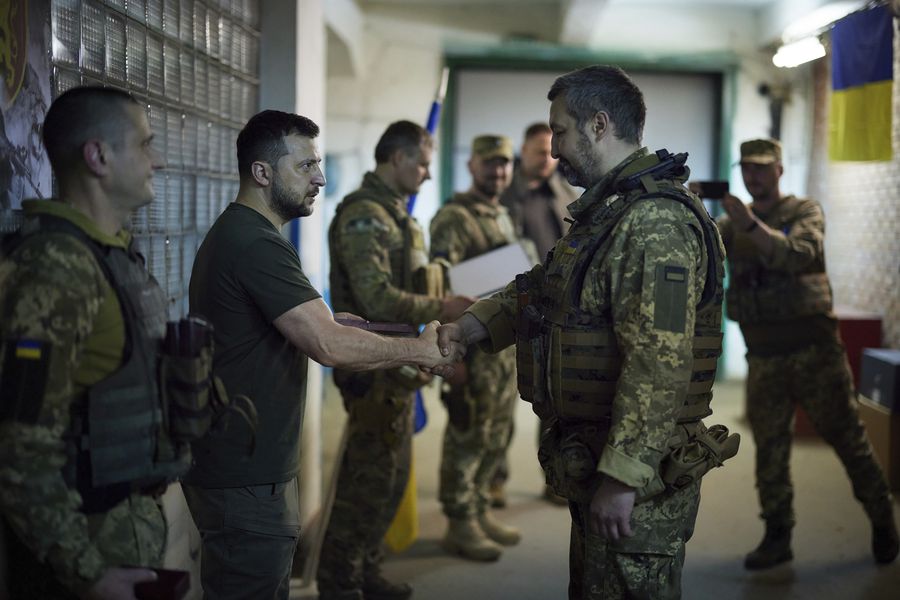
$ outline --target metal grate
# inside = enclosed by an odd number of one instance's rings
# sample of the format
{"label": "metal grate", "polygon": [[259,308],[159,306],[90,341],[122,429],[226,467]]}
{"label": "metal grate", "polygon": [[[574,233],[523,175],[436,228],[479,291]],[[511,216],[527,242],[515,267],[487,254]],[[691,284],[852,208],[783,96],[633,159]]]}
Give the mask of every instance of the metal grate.
{"label": "metal grate", "polygon": [[[235,142],[239,130],[258,108],[259,0],[51,0],[53,97],[77,85],[103,85],[126,89],[146,105],[156,147],[166,160],[166,168],[154,175],[155,202],[137,211],[131,220],[135,240],[150,269],[168,295],[171,318],[187,312],[187,286],[194,254],[206,231],[236,193],[238,187]],[[0,215],[0,229],[13,227],[19,214]]]}

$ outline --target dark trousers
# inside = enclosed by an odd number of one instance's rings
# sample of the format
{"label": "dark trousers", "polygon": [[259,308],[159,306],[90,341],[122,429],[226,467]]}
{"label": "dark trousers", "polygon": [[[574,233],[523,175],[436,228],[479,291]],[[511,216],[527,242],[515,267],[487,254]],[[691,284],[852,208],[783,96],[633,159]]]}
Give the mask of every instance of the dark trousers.
{"label": "dark trousers", "polygon": [[298,479],[294,478],[290,481],[234,488],[203,488],[183,484],[184,493],[193,518],[201,534],[201,582],[205,599],[218,600],[288,599],[292,561],[300,532]]}

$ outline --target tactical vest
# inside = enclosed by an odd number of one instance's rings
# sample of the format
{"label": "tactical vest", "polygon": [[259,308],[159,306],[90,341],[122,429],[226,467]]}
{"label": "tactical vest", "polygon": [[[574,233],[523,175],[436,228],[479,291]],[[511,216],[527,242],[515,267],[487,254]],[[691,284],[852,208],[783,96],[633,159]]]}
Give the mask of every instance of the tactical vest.
{"label": "tactical vest", "polygon": [[700,201],[688,195],[678,186],[664,180],[655,182],[654,191],[648,194],[642,189],[621,194],[603,209],[592,213],[586,222],[577,221],[550,254],[537,294],[536,306],[540,315],[539,335],[527,342],[519,338],[517,342],[517,362],[520,392],[524,400],[535,402],[537,411],[546,410],[562,421],[608,421],[620,374],[622,361],[608,309],[604,314],[591,314],[581,309],[581,294],[585,276],[596,255],[601,254],[610,235],[627,211],[639,201],[646,199],[678,202],[690,209],[701,226],[707,258],[706,284],[697,308],[693,345],[694,358],[691,377],[683,407],[678,418],[679,423],[698,421],[712,412],[709,406],[718,358],[721,353],[721,306],[723,294],[724,260],[714,224]]}
{"label": "tactical vest", "polygon": [[513,224],[508,214],[504,212],[499,213],[497,217],[483,218],[472,210],[464,203],[452,198],[441,210],[450,211],[460,216],[467,225],[467,230],[472,236],[473,246],[468,249],[466,258],[473,258],[495,249],[499,248],[517,241]]}
{"label": "tactical vest", "polygon": [[31,235],[61,233],[75,237],[92,252],[119,301],[125,326],[125,341],[122,364],[119,369],[87,390],[72,406],[70,428],[64,435],[68,460],[63,472],[67,484],[81,494],[83,501],[82,512],[88,514],[104,512],[136,491],[153,488],[174,480],[187,472],[190,466],[189,445],[177,445],[170,439],[166,429],[167,412],[161,398],[157,377],[158,355],[165,332],[166,314],[166,299],[162,290],[143,265],[143,260],[131,245],[128,249],[100,245],[75,225],[64,219],[40,214],[32,225],[29,220],[6,246],[10,252]]}
{"label": "tactical vest", "polygon": [[[829,313],[832,308],[832,290],[825,271],[824,253],[819,253],[811,263],[801,270],[793,272],[771,269],[763,264],[759,251],[747,234],[735,230],[728,251],[730,267],[730,283],[726,296],[726,309],[728,317],[744,325],[765,322],[785,321],[797,318]],[[789,196],[781,200],[774,213],[765,219],[767,226],[787,234],[800,215],[801,209],[811,201]]]}
{"label": "tactical vest", "polygon": [[[415,273],[428,264],[428,259],[422,229],[414,219],[404,213],[388,210],[403,237],[402,245],[388,250],[391,267],[392,285],[407,292],[423,293],[415,287]],[[345,267],[336,260],[332,265],[330,281],[333,306],[336,311],[347,311],[362,314],[361,306],[354,296]],[[379,206],[367,192],[361,191],[349,195],[338,206],[328,232],[329,245],[334,256],[334,249],[340,248],[339,227],[342,212],[349,206],[358,202],[368,201]]]}

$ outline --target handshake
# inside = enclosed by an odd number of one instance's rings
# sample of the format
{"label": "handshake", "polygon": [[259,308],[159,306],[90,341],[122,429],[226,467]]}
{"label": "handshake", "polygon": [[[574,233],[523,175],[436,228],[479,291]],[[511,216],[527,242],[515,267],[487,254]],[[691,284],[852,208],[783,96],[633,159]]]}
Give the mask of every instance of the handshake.
{"label": "handshake", "polygon": [[477,340],[466,336],[466,332],[461,323],[475,322],[480,328],[480,323],[472,316],[463,313],[476,299],[465,296],[451,296],[443,299],[440,320],[430,322],[420,334],[418,340],[423,343],[423,359],[417,364],[421,370],[447,379],[452,378],[457,368],[461,367],[460,362],[465,355],[468,345]]}
{"label": "handshake", "polygon": [[364,370],[399,366],[404,364],[417,366],[423,372],[442,376],[446,378],[451,377],[465,355],[468,343],[457,326],[456,320],[470,319],[478,323],[474,318],[462,313],[476,300],[466,296],[452,296],[441,299],[440,319],[429,322],[419,334],[415,326],[404,324],[371,322],[350,313],[339,313],[334,315],[334,319],[338,324],[364,330],[385,336],[408,338],[390,340],[385,349],[387,351],[383,361],[369,355],[368,360],[361,360],[352,366],[345,364],[336,365],[353,370]]}

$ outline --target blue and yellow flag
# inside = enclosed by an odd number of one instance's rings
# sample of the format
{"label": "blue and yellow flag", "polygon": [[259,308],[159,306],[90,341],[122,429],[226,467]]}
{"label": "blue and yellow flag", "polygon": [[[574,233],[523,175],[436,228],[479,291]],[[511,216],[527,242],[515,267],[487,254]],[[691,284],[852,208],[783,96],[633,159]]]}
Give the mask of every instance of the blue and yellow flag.
{"label": "blue and yellow flag", "polygon": [[836,161],[887,161],[892,159],[891,135],[892,127],[893,32],[892,16],[887,6],[878,7],[854,13],[836,23],[831,34],[832,56],[832,92],[830,115],[829,158]]}

